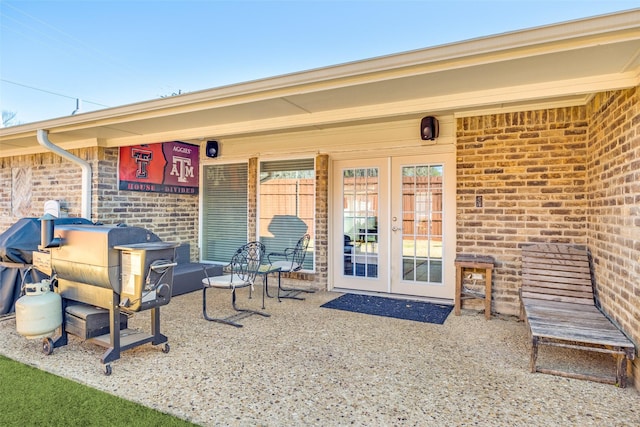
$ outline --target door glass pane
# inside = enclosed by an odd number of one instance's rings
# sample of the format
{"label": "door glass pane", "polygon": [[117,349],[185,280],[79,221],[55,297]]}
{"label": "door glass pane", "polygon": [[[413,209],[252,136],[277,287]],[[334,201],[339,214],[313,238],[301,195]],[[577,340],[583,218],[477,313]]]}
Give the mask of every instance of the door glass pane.
{"label": "door glass pane", "polygon": [[442,283],[442,183],[443,169],[442,165],[415,165],[402,167],[402,238],[403,246],[402,253],[403,279],[407,281],[430,283]]}
{"label": "door glass pane", "polygon": [[374,278],[378,277],[378,258],[379,172],[377,168],[357,168],[353,169],[345,169],[342,176],[344,252],[342,270],[344,275],[351,276]]}

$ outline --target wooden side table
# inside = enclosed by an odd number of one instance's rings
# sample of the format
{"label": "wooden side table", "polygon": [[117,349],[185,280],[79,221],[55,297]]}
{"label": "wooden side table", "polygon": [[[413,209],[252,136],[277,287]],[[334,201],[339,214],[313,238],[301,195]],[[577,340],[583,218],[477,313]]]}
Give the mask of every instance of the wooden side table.
{"label": "wooden side table", "polygon": [[[456,284],[454,314],[457,316],[460,315],[462,300],[475,298],[484,299],[485,303],[485,319],[489,320],[491,318],[492,272],[494,265],[494,261],[493,257],[487,256],[467,255],[461,254],[455,259],[456,273]],[[462,287],[463,277],[463,271],[465,268],[476,269],[485,269],[485,295],[480,295],[473,293],[465,292]]]}

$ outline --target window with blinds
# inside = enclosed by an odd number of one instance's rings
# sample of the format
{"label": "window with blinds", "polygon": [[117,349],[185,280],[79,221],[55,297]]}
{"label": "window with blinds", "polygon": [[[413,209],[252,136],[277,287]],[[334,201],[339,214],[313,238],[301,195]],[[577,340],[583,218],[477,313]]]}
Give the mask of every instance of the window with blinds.
{"label": "window with blinds", "polygon": [[248,192],[248,166],[245,162],[237,164],[209,165],[203,167],[203,199],[202,232],[203,260],[224,263],[228,263],[237,249],[247,242]]}
{"label": "window with blinds", "polygon": [[298,159],[297,160],[267,161],[260,163],[259,201],[259,231],[260,241],[266,245],[267,253],[274,252],[283,252],[287,248],[294,248],[299,239],[306,233],[310,234],[311,239],[304,262],[303,269],[313,271],[314,267],[314,252],[315,177],[314,159]]}

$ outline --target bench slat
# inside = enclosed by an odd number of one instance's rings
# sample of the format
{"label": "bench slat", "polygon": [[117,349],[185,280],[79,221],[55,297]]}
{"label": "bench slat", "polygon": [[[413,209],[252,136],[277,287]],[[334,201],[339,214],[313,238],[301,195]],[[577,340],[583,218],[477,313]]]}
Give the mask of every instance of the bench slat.
{"label": "bench slat", "polygon": [[570,270],[578,270],[589,267],[588,261],[584,260],[574,259],[570,260],[535,256],[529,254],[522,257],[523,265],[535,267],[537,265],[543,266],[548,269],[555,270],[566,268]]}
{"label": "bench slat", "polygon": [[540,291],[551,290],[584,293],[593,295],[593,293],[591,285],[579,285],[562,283],[558,283],[539,281],[533,281],[531,282],[523,283],[523,288],[535,290],[536,289],[540,289]]}
{"label": "bench slat", "polygon": [[588,254],[583,250],[569,246],[545,244],[523,248],[522,263],[522,283],[521,294],[523,298],[529,298],[576,303],[583,305],[594,305],[593,290],[591,280],[591,274]]}
{"label": "bench slat", "polygon": [[530,277],[523,278],[523,286],[544,287],[562,289],[581,289],[587,292],[592,292],[592,286],[590,282],[585,282],[560,280],[554,281],[548,276],[544,277],[540,277],[536,280],[534,277],[528,276]]}
{"label": "bench slat", "polygon": [[601,314],[598,309],[597,313],[588,306],[584,306],[579,304],[551,301],[536,300],[525,298],[527,299],[523,299],[523,303],[527,309],[546,310],[552,310],[558,312],[581,312],[581,315],[587,316],[596,313],[599,317]]}
{"label": "bench slat", "polygon": [[561,329],[558,329],[559,323],[547,323],[534,321],[530,323],[533,335],[540,337],[554,339],[565,341],[573,341],[597,345],[604,345],[628,348],[635,347],[627,340],[625,336],[609,330],[605,331],[596,325],[593,327],[585,327],[581,328],[569,323]]}
{"label": "bench slat", "polygon": [[592,286],[590,282],[576,283],[561,281],[556,282],[552,281],[548,278],[541,280],[533,280],[529,277],[523,279],[523,287],[541,287],[555,289],[580,290],[580,291],[592,293]]}
{"label": "bench slat", "polygon": [[575,304],[568,303],[564,303],[572,308],[560,308],[562,309],[540,306],[533,304],[526,307],[528,311],[529,319],[539,324],[555,324],[559,326],[582,328],[598,328],[604,331],[613,331],[620,336],[624,336],[596,307],[583,305],[576,309]]}
{"label": "bench slat", "polygon": [[552,276],[560,278],[576,279],[577,278],[584,280],[590,280],[590,271],[588,268],[575,266],[571,267],[567,267],[563,266],[557,269],[550,269],[543,265],[537,265],[533,266],[529,266],[523,267],[522,274],[531,275]]}
{"label": "bench slat", "polygon": [[569,295],[565,292],[563,293],[555,294],[547,292],[531,292],[527,290],[523,290],[521,294],[522,298],[523,298],[554,301],[571,303],[583,305],[595,305],[593,300],[590,296],[574,295],[576,296]]}

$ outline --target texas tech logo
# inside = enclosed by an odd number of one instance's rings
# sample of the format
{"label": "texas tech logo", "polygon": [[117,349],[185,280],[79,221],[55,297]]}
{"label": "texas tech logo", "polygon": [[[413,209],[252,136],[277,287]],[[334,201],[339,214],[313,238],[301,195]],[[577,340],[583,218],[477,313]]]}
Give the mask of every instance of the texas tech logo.
{"label": "texas tech logo", "polygon": [[153,151],[137,148],[131,148],[131,156],[135,159],[136,167],[135,177],[139,179],[143,179],[148,178],[148,166],[151,161],[153,157]]}

